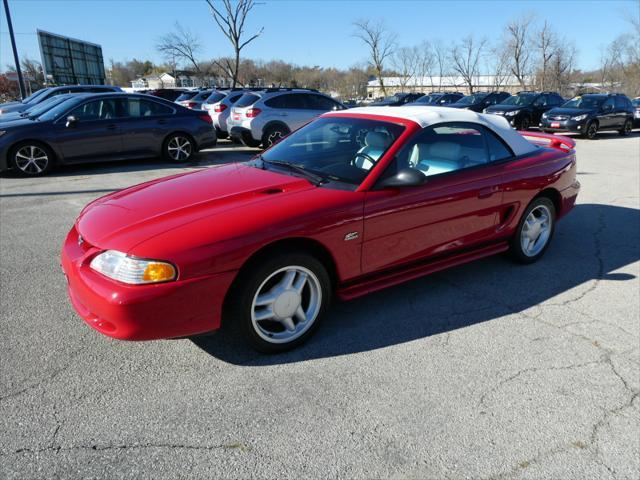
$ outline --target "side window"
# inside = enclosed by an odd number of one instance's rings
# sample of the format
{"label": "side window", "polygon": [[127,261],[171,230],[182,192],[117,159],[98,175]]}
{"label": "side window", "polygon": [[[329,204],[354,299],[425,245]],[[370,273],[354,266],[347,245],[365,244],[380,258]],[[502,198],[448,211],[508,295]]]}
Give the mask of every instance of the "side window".
{"label": "side window", "polygon": [[549,96],[545,94],[541,95],[534,101],[533,106],[536,107],[543,107],[548,105],[549,101]]}
{"label": "side window", "polygon": [[605,111],[609,111],[615,108],[615,105],[614,98],[608,98],[604,103],[602,109]]}
{"label": "side window", "polygon": [[100,100],[96,100],[84,103],[69,113],[80,121],[85,121],[106,120],[116,118],[116,108],[115,101],[111,99],[104,99]]}
{"label": "side window", "polygon": [[483,131],[483,127],[477,125],[461,123],[451,123],[426,128],[418,137],[407,146],[403,150],[398,156],[398,169],[410,167],[419,169],[427,176],[437,175],[488,163],[490,159],[485,142],[487,134]]}
{"label": "side window", "polygon": [[165,115],[169,115],[173,113],[173,110],[169,107],[149,100],[134,98],[128,98],[126,105],[126,115],[132,117],[145,117]]}
{"label": "side window", "polygon": [[489,161],[491,162],[503,160],[513,157],[512,151],[492,132],[485,129],[484,134],[486,139],[489,156]]}
{"label": "side window", "polygon": [[628,108],[628,106],[627,102],[625,98],[621,96],[619,96],[615,98],[615,106],[617,110],[624,110]]}
{"label": "side window", "polygon": [[316,110],[328,111],[336,109],[340,106],[331,99],[320,95],[307,95],[306,98],[307,102],[310,104],[309,108]]}
{"label": "side window", "polygon": [[286,94],[282,95],[279,95],[264,102],[266,105],[272,108],[287,109],[299,109],[304,108],[301,100],[297,94]]}

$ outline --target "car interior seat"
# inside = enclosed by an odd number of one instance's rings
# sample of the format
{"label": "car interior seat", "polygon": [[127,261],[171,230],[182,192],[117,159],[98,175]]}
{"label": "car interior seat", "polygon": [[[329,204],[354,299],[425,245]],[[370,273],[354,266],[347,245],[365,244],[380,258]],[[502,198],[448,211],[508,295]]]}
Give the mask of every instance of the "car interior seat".
{"label": "car interior seat", "polygon": [[[375,131],[368,131],[364,140],[365,146],[358,151],[358,154],[362,153],[370,157],[376,161],[380,158],[391,142],[391,138],[387,132]],[[355,166],[367,170],[371,169],[374,165],[369,158],[359,155],[355,156]]]}

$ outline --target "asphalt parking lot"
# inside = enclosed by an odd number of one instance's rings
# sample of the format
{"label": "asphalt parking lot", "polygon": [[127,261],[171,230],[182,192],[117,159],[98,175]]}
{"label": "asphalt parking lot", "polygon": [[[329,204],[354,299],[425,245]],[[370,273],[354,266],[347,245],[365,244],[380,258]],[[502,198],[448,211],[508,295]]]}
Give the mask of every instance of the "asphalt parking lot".
{"label": "asphalt parking lot", "polygon": [[640,475],[640,204],[640,133],[628,138],[604,132],[596,141],[576,140],[582,192],[574,212],[560,222],[552,245],[542,261],[526,268],[498,256],[424,278],[355,301],[337,304],[316,336],[302,348],[284,355],[266,357],[249,350],[236,339],[218,335],[204,338],[136,343],[113,341],[91,330],[72,312],[59,264],[59,248],[76,215],[87,202],[106,193],[156,177],[248,158],[253,152],[226,144],[201,154],[198,163],[179,168],[155,161],[90,165],[58,170],[46,178],[0,177],[1,354],[0,361],[0,478],[129,478],[140,479],[221,478],[435,478],[637,479]]}

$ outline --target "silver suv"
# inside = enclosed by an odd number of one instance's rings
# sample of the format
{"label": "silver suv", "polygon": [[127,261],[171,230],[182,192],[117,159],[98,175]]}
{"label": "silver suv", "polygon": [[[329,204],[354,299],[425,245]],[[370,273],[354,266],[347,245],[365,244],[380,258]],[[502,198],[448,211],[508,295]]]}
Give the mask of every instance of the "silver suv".
{"label": "silver suv", "polygon": [[328,111],[341,110],[346,108],[342,104],[315,90],[305,89],[287,89],[277,88],[245,93],[233,106],[230,115],[227,119],[227,130],[233,140],[239,140],[246,145],[252,147],[262,146],[267,148],[276,143],[282,138],[307,123],[314,118]]}

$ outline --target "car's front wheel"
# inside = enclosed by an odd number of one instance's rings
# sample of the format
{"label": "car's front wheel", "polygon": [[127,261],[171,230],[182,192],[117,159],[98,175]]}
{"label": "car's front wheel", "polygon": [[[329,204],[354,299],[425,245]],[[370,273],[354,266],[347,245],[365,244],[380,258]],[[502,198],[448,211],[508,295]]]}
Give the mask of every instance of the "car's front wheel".
{"label": "car's front wheel", "polygon": [[624,124],[622,128],[618,131],[621,136],[626,136],[630,135],[631,132],[633,127],[633,122],[631,119],[627,119]]}
{"label": "car's front wheel", "polygon": [[46,174],[53,168],[54,160],[54,155],[50,148],[43,144],[36,142],[26,142],[18,145],[11,150],[10,157],[10,161],[18,173],[23,176],[41,176]]}
{"label": "car's front wheel", "polygon": [[188,135],[181,133],[177,133],[169,136],[165,141],[163,147],[163,155],[166,160],[177,163],[183,163],[189,161],[193,156],[195,152],[195,145],[192,139]]}
{"label": "car's front wheel", "polygon": [[519,223],[516,233],[511,240],[510,245],[510,252],[513,258],[518,262],[527,264],[535,262],[543,256],[550,243],[554,232],[556,211],[553,203],[548,197],[538,197],[531,202],[525,211]]}
{"label": "car's front wheel", "polygon": [[587,123],[583,133],[583,137],[591,140],[596,138],[598,130],[598,123],[594,121]]}
{"label": "car's front wheel", "polygon": [[263,134],[262,141],[262,145],[265,149],[270,147],[282,140],[285,136],[289,134],[289,131],[283,126],[276,125],[276,126],[271,127]]}
{"label": "car's front wheel", "polygon": [[238,283],[238,290],[229,309],[231,317],[224,322],[238,322],[245,338],[254,349],[266,353],[276,353],[286,351],[296,347],[308,339],[318,327],[321,319],[330,304],[332,294],[330,278],[325,267],[314,257],[304,253],[279,254],[263,261],[242,276]]}

